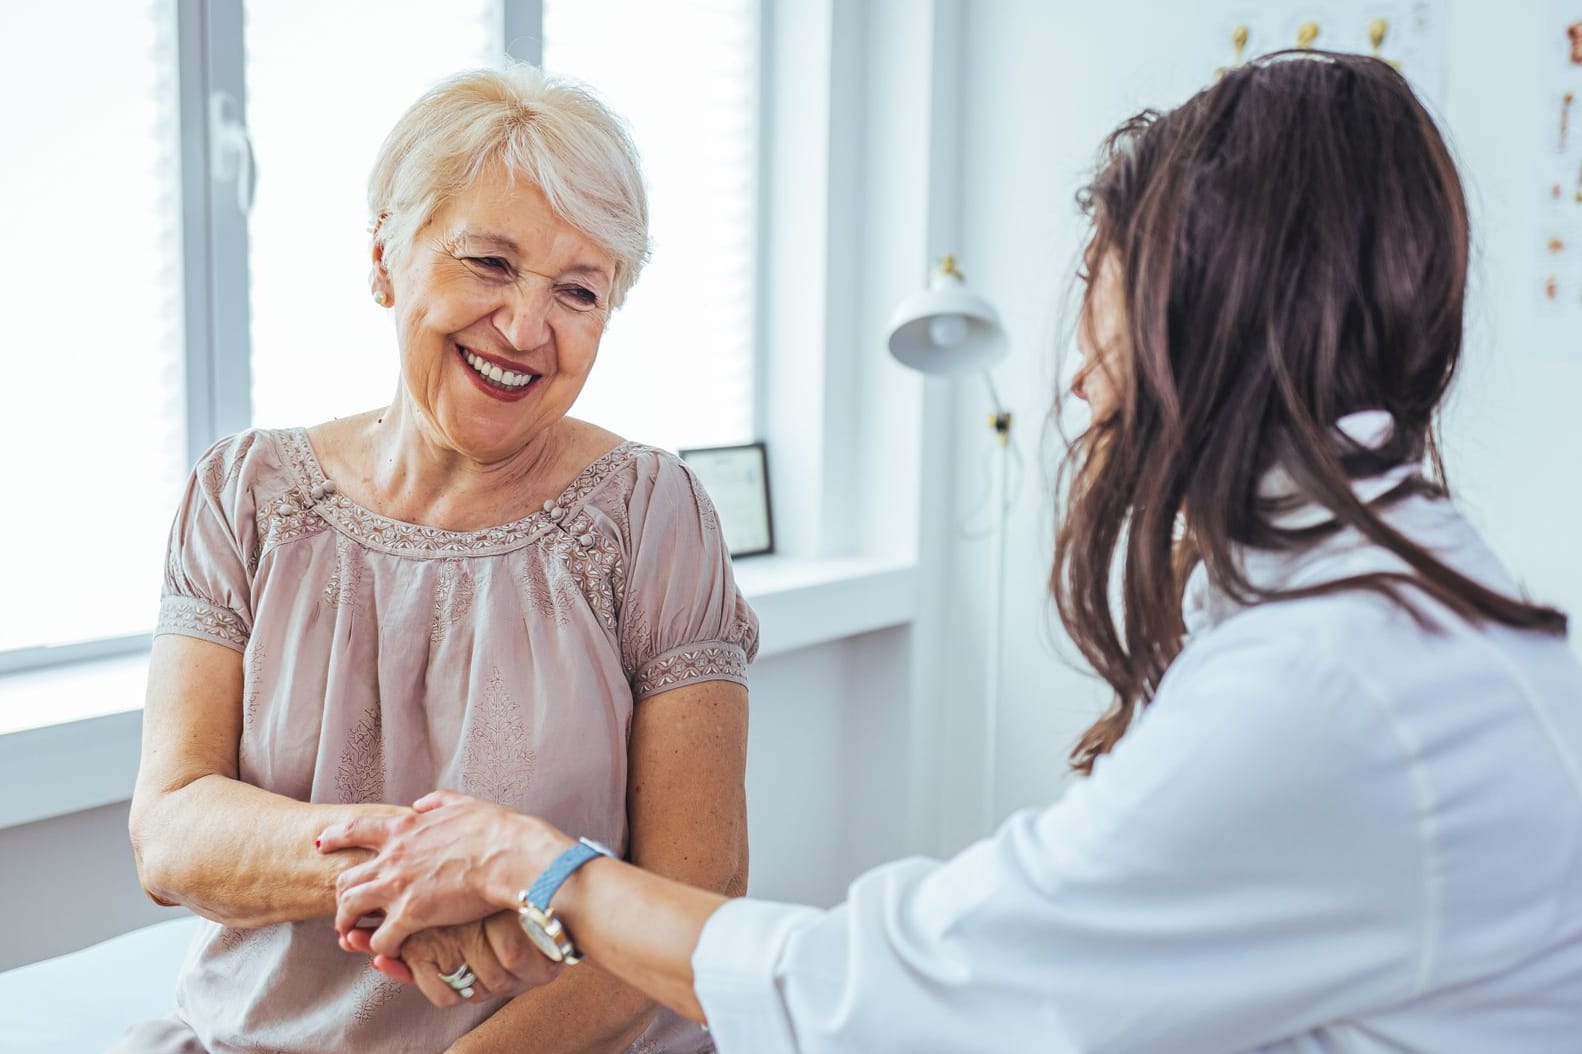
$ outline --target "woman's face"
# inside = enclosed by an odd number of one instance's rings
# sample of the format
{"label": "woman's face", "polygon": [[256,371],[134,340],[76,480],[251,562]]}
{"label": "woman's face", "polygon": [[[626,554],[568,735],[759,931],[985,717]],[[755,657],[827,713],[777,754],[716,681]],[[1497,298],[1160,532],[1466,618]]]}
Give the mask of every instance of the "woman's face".
{"label": "woman's face", "polygon": [[1088,284],[1077,336],[1083,360],[1072,384],[1073,394],[1089,403],[1093,423],[1102,423],[1119,409],[1121,388],[1129,358],[1127,328],[1124,306],[1124,286],[1120,259],[1114,251],[1099,253],[1095,243],[1090,245],[1085,257],[1085,278]]}
{"label": "woman's face", "polygon": [[405,392],[440,443],[477,461],[493,464],[515,455],[564,417],[582,390],[594,362],[606,320],[614,267],[613,257],[552,212],[540,190],[525,181],[514,181],[493,165],[470,186],[454,195],[415,237],[409,250],[387,268],[376,247],[375,288],[393,298]]}

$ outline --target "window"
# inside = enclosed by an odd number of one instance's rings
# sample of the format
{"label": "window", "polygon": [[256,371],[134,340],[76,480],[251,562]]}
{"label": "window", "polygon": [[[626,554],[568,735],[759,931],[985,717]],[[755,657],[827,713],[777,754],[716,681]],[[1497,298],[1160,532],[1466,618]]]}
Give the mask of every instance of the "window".
{"label": "window", "polygon": [[256,0],[247,3],[244,39],[248,122],[260,177],[249,223],[250,328],[253,421],[268,427],[306,425],[386,405],[398,385],[397,353],[390,313],[371,302],[368,275],[371,266],[365,190],[374,157],[387,132],[411,103],[442,77],[465,68],[498,64],[503,53],[503,27],[495,0],[400,0],[336,0]]}
{"label": "window", "polygon": [[[754,439],[760,0],[457,0],[440,5],[422,0],[148,0],[98,8],[89,34],[70,5],[0,4],[0,91],[29,105],[8,107],[0,121],[16,157],[35,160],[0,172],[0,191],[13,203],[0,288],[19,348],[16,383],[0,386],[0,494],[34,515],[0,517],[0,673],[147,646],[170,519],[193,458],[217,437],[251,425],[309,424],[385,404],[399,383],[394,329],[369,297],[365,184],[377,147],[400,112],[434,81],[461,68],[500,63],[509,44],[594,87],[629,123],[644,158],[653,218],[654,258],[607,332],[598,368],[573,413],[640,440],[672,447]],[[72,40],[74,75],[60,77],[42,41]]]}
{"label": "window", "polygon": [[[624,306],[612,320],[601,345],[599,361],[574,413],[632,437],[671,448],[744,442],[753,438],[754,332],[755,327],[758,62],[756,2],[746,0],[548,0],[544,5],[544,67],[588,83],[628,122],[641,155],[650,198],[652,257]],[[655,41],[685,42],[681,51],[653,46]]]}
{"label": "window", "polygon": [[[8,321],[9,377],[0,387],[0,581],[0,653],[47,662],[47,646],[146,633],[157,593],[165,539],[188,460],[185,408],[180,157],[174,0],[102,6],[87,34],[75,4],[0,4],[0,93],[8,163],[0,168],[0,200],[7,201],[5,251],[0,254],[0,304]],[[66,67],[59,45],[71,41]]]}

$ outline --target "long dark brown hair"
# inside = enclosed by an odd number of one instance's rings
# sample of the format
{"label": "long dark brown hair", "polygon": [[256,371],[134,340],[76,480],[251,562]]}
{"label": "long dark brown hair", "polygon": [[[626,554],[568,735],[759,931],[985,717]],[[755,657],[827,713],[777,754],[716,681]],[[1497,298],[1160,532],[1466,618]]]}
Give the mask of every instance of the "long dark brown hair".
{"label": "long dark brown hair", "polygon": [[[1119,266],[1125,321],[1115,412],[1093,422],[1073,444],[1061,468],[1064,500],[1051,583],[1061,621],[1085,658],[1114,690],[1115,703],[1076,744],[1071,763],[1084,773],[1122,737],[1139,708],[1148,704],[1183,643],[1182,599],[1188,573],[1201,561],[1215,586],[1247,604],[1356,589],[1383,592],[1425,622],[1408,593],[1421,591],[1466,618],[1564,635],[1567,621],[1561,612],[1497,593],[1458,573],[1385,522],[1376,510],[1411,493],[1445,494],[1434,422],[1461,353],[1469,243],[1467,206],[1452,157],[1429,116],[1398,72],[1383,62],[1359,56],[1303,51],[1272,56],[1238,69],[1168,113],[1145,112],[1125,122],[1104,144],[1097,174],[1078,199],[1094,221],[1088,261]],[[1238,547],[1299,550],[1346,526],[1398,555],[1410,572],[1370,574],[1300,590],[1263,590],[1248,580],[1233,555]],[[1258,481],[1276,463],[1334,518],[1327,526],[1294,532],[1276,527]],[[1374,449],[1336,437],[1334,424],[1349,412],[1386,410],[1395,422],[1389,439]],[[1415,476],[1370,506],[1358,499],[1349,481],[1427,460],[1432,478]]]}

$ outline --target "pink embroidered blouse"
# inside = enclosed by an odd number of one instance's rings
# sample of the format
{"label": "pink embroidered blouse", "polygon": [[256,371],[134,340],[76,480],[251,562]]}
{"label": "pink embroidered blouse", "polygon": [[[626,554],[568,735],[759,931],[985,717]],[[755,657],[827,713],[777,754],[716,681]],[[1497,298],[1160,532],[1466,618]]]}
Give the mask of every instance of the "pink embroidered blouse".
{"label": "pink embroidered blouse", "polygon": [[[242,653],[245,673],[239,777],[253,785],[303,801],[408,803],[438,787],[449,787],[545,817],[563,829],[622,849],[626,843],[627,746],[634,704],[668,689],[712,679],[743,683],[757,644],[757,619],[737,589],[712,505],[686,466],[668,453],[634,443],[622,444],[586,468],[556,501],[511,524],[466,533],[393,521],[359,506],[329,487],[304,430],[248,431],[216,444],[197,465],[173,527],[158,630],[209,640]],[[328,918],[247,930],[210,926],[198,939],[179,983],[176,1016],[134,1027],[117,1050],[145,1052],[441,1051],[505,1002],[439,1010],[338,948]],[[665,1011],[632,1051],[711,1050],[702,1031]]]}

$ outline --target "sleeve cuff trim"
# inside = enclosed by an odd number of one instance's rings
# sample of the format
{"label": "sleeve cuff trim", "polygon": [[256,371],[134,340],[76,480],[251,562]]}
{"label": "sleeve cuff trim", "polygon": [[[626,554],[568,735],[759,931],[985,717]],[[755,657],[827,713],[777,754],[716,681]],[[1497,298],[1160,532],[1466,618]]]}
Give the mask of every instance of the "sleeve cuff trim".
{"label": "sleeve cuff trim", "polygon": [[245,650],[250,634],[250,626],[234,611],[197,598],[175,595],[168,595],[162,599],[155,635],[172,634],[188,636],[210,641],[240,651]]}
{"label": "sleeve cuff trim", "polygon": [[677,687],[714,680],[726,680],[746,686],[747,654],[740,645],[717,641],[692,644],[666,652],[644,664],[632,680],[634,698],[642,699]]}

